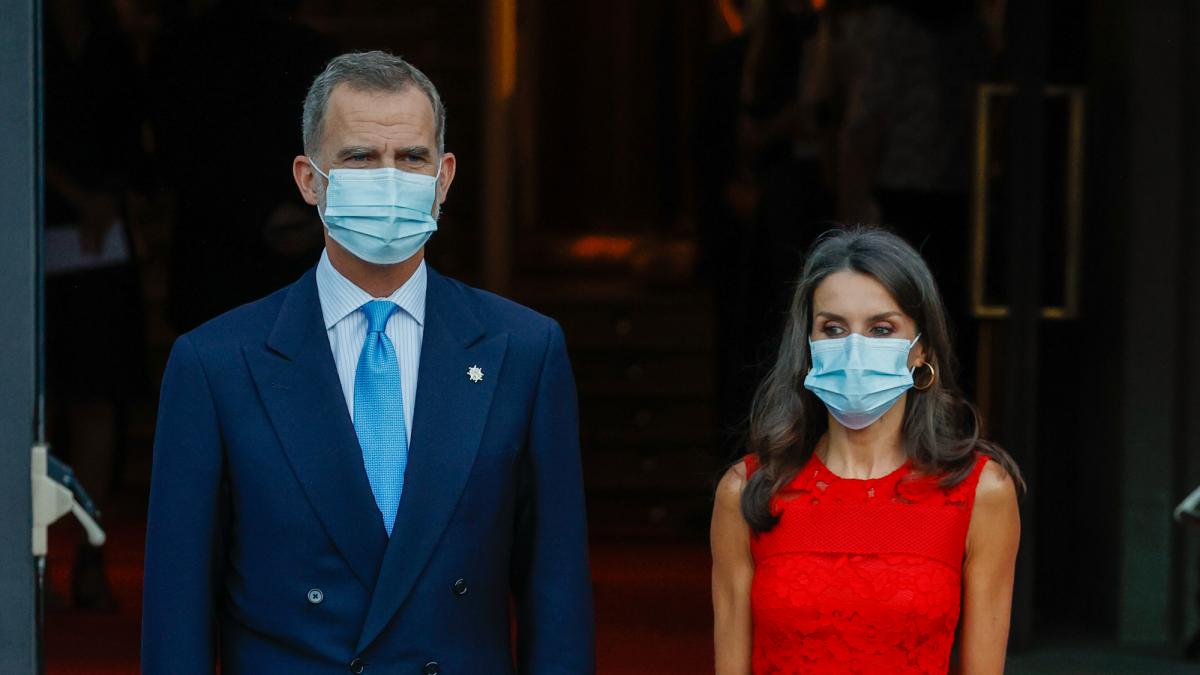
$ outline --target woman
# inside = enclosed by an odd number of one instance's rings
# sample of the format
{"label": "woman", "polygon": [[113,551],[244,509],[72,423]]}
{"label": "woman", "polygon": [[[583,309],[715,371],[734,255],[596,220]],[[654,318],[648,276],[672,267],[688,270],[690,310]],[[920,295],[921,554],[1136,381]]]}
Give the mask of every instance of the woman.
{"label": "woman", "polygon": [[768,673],[947,673],[955,630],[961,617],[961,668],[966,675],[1003,673],[1019,528],[1016,487],[1023,484],[1015,463],[1001,448],[979,438],[976,417],[948,375],[952,358],[944,308],[928,267],[917,252],[899,237],[881,230],[861,228],[829,233],[819,240],[806,260],[774,366],[758,390],[751,413],[748,456],[726,472],[718,488],[711,533],[717,674]]}

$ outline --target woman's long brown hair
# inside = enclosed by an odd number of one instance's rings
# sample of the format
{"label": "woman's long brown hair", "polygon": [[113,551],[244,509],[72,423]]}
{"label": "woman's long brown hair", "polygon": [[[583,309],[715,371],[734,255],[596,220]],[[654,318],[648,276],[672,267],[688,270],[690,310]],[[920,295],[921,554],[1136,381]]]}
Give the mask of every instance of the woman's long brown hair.
{"label": "woman's long brown hair", "polygon": [[904,448],[916,472],[939,476],[942,487],[956,486],[971,473],[976,452],[981,452],[1002,465],[1022,491],[1025,487],[1016,463],[1001,447],[980,437],[978,413],[957,388],[953,375],[955,368],[944,306],[930,271],[918,252],[899,236],[878,228],[857,227],[830,231],[820,237],[809,252],[792,301],[776,360],[755,394],[750,416],[747,448],[758,457],[759,469],[751,476],[742,493],[741,505],[744,516],[754,532],[770,531],[780,519],[770,508],[771,497],[790,481],[811,456],[828,423],[827,410],[818,398],[802,386],[810,367],[809,340],[813,291],[829,274],[846,269],[871,276],[888,290],[902,310],[915,321],[928,361],[938,373],[928,390],[909,389],[902,428]]}

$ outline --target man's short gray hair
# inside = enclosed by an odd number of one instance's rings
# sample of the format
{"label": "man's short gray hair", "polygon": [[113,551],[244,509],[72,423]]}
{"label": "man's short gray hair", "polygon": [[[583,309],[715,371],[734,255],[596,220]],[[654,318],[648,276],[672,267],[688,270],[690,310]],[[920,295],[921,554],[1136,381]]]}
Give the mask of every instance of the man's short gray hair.
{"label": "man's short gray hair", "polygon": [[310,157],[314,156],[322,140],[325,114],[331,93],[341,83],[360,91],[400,93],[413,85],[419,88],[428,98],[433,108],[438,155],[444,151],[445,111],[438,91],[425,74],[402,58],[382,51],[370,51],[343,54],[331,60],[323,72],[315,78],[307,93],[303,107],[302,130],[304,153]]}

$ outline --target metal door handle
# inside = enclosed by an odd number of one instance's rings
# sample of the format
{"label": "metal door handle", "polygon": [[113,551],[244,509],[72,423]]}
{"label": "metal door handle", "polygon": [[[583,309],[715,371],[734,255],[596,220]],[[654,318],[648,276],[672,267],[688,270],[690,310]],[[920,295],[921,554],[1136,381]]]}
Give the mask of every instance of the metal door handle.
{"label": "metal door handle", "polygon": [[[1079,315],[1083,195],[1083,165],[1085,109],[1086,101],[1084,88],[1072,86],[1049,86],[1045,88],[1045,97],[1067,98],[1069,115],[1067,144],[1065,225],[1066,231],[1066,248],[1063,269],[1063,305],[1042,307],[1041,316],[1046,319],[1063,320],[1075,318]],[[985,297],[985,288],[989,258],[988,243],[990,135],[990,119],[991,103],[995,98],[1014,95],[1014,85],[987,83],[979,86],[977,92],[976,141],[972,209],[972,263],[970,283],[972,313],[977,318],[1004,318],[1010,314],[1009,306],[988,303]]]}

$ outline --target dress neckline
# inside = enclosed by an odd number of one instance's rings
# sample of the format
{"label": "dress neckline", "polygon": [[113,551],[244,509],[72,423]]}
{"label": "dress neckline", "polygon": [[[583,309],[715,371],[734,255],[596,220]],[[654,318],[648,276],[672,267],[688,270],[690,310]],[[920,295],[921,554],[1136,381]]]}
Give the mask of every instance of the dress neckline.
{"label": "dress neckline", "polygon": [[909,469],[911,465],[911,458],[906,458],[904,462],[898,467],[884,476],[863,479],[857,478],[844,477],[837,474],[827,467],[816,451],[812,452],[812,461],[819,473],[835,480],[861,484],[876,483],[887,481],[894,479]]}

